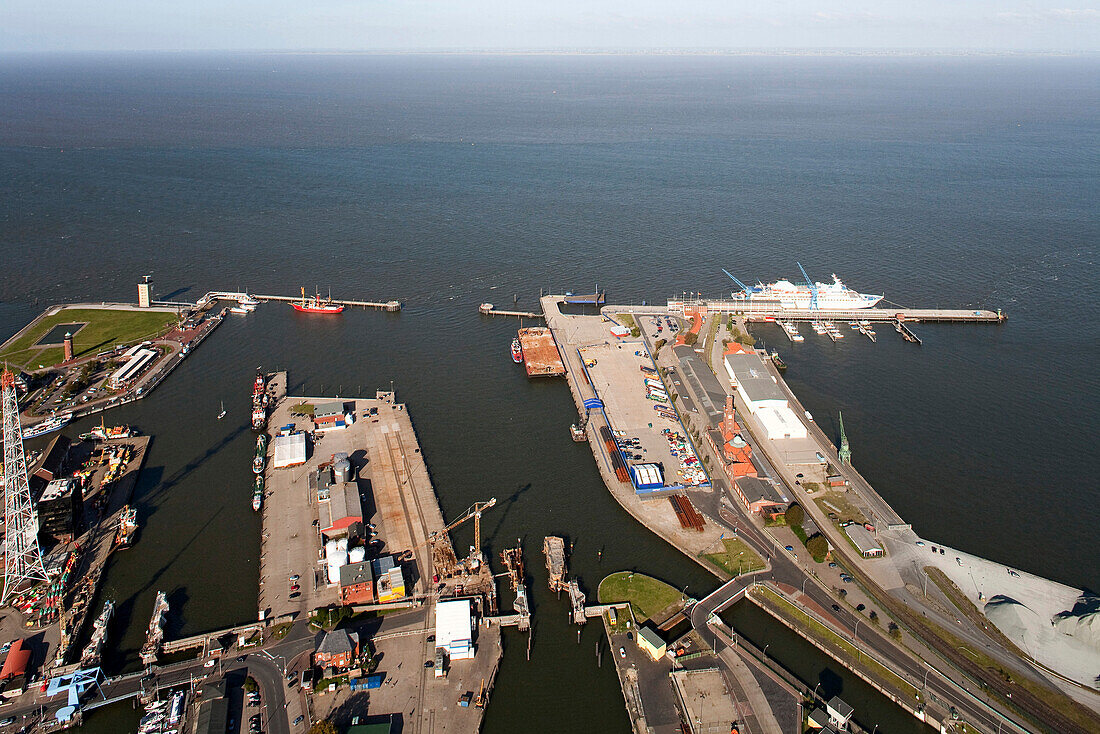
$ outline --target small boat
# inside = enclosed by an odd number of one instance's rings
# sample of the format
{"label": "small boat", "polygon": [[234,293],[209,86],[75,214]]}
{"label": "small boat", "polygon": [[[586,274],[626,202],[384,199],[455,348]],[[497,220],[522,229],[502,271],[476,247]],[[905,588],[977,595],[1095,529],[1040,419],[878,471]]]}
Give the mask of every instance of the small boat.
{"label": "small boat", "polygon": [[224,407],[224,401],[222,401],[221,404],[221,409],[219,415],[218,413],[217,419],[220,420],[225,417],[226,413],[226,411]]}
{"label": "small boat", "polygon": [[23,429],[22,434],[22,439],[27,440],[41,436],[52,432],[58,430],[71,422],[73,416],[71,412],[67,412]]}
{"label": "small boat", "polygon": [[262,456],[255,456],[252,467],[254,473],[258,475],[264,471],[265,462],[265,458]]}
{"label": "small boat", "polygon": [[512,340],[511,347],[511,355],[514,362],[518,364],[523,362],[523,351],[519,340],[516,338]]}
{"label": "small boat", "polygon": [[319,293],[312,297],[305,297],[304,286],[301,290],[302,298],[300,302],[291,302],[292,307],[297,311],[307,313],[333,314],[342,312],[345,309],[343,305],[331,303],[331,298],[325,300],[320,298]]}
{"label": "small boat", "polygon": [[779,356],[778,352],[774,351],[770,353],[769,357],[779,372],[784,372],[787,370],[787,366],[785,362]]}
{"label": "small boat", "polygon": [[249,310],[243,307],[239,306],[229,307],[229,312],[234,314],[241,315],[245,315],[249,313]]}

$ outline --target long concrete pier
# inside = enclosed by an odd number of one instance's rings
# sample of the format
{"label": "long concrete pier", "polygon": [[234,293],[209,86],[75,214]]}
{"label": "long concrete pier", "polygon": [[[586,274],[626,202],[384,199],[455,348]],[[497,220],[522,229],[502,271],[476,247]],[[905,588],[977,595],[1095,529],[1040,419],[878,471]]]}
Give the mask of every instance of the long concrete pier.
{"label": "long concrete pier", "polygon": [[[251,294],[244,292],[210,291],[203,295],[196,304],[179,304],[188,305],[201,309],[218,300],[242,301],[251,299],[263,301],[301,302],[302,296],[289,296],[262,294]],[[366,301],[343,299],[326,299],[326,302],[333,304],[353,307],[376,308],[388,311],[400,311],[402,307],[401,301],[397,300],[382,301]]]}
{"label": "long concrete pier", "polygon": [[[684,300],[669,300],[665,309],[669,313],[681,316],[692,312],[737,314],[749,318],[781,318],[785,320],[819,321],[823,320],[852,321],[863,320],[881,322],[901,321],[906,322],[954,322],[1001,323],[1008,318],[1002,310],[974,309],[955,309],[886,307],[842,310],[778,308],[774,305],[752,304],[743,301],[725,300]],[[639,311],[638,307],[616,306],[606,306],[604,312],[632,312]]]}

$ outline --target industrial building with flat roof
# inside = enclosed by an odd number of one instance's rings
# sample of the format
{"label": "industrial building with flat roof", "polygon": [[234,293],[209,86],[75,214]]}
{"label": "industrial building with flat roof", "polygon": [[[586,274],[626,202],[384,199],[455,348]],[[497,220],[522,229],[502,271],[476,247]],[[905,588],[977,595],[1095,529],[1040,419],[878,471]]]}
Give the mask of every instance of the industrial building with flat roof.
{"label": "industrial building with flat roof", "polygon": [[112,388],[117,388],[136,378],[141,371],[150,364],[157,357],[158,352],[152,349],[140,348],[130,356],[129,361],[108,378],[108,383]]}
{"label": "industrial building with flat roof", "polygon": [[339,572],[341,599],[343,605],[370,604],[375,602],[374,583],[374,578],[371,561],[354,562],[340,567]]}
{"label": "industrial building with flat roof", "polygon": [[770,440],[797,439],[806,439],[808,435],[805,425],[790,407],[788,400],[776,380],[769,372],[761,357],[755,353],[736,352],[724,355],[724,364],[732,385],[744,404],[757,420]]}
{"label": "industrial building with flat roof", "polygon": [[436,602],[436,646],[444,649],[450,660],[473,659],[476,651],[472,636],[473,623],[470,599],[458,599]]}
{"label": "industrial building with flat roof", "polygon": [[706,668],[698,670],[677,670],[670,673],[673,686],[691,734],[729,734],[740,715],[721,670],[717,668]]}
{"label": "industrial building with flat roof", "polygon": [[353,482],[333,482],[327,489],[327,499],[321,501],[319,509],[322,532],[326,538],[349,537],[358,537],[362,535],[363,515],[358,485]]}
{"label": "industrial building with flat roof", "polygon": [[273,440],[274,452],[273,465],[275,469],[291,467],[304,464],[307,459],[306,433],[301,432],[278,436]]}
{"label": "industrial building with flat roof", "polygon": [[38,500],[37,513],[39,524],[39,532],[43,535],[53,538],[61,542],[70,542],[77,533],[82,515],[83,499],[80,484],[72,478],[54,480],[49,483]]}
{"label": "industrial building with flat roof", "polygon": [[666,654],[667,650],[667,646],[665,642],[655,630],[648,626],[643,626],[638,628],[636,638],[638,646],[643,650],[654,660],[658,660]]}
{"label": "industrial building with flat roof", "polygon": [[871,533],[862,525],[853,523],[844,527],[844,531],[856,546],[860,553],[865,557],[877,557],[882,556],[884,552],[881,546]]}

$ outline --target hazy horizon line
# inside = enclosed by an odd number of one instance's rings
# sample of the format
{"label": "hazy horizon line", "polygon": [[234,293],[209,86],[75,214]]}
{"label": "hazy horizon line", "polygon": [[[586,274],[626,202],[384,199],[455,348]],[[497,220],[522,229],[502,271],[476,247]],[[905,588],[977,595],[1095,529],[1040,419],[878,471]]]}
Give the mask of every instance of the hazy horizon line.
{"label": "hazy horizon line", "polygon": [[452,47],[426,48],[384,48],[364,49],[230,48],[213,47],[172,49],[154,48],[104,49],[21,49],[0,51],[0,56],[59,56],[85,54],[203,54],[214,53],[292,55],[451,55],[486,56],[797,56],[876,57],[904,56],[917,57],[952,56],[1082,57],[1100,55],[1100,49],[1091,50],[987,48],[923,47],[754,47],[732,48],[684,47],[597,48],[593,47],[521,48],[474,48]]}

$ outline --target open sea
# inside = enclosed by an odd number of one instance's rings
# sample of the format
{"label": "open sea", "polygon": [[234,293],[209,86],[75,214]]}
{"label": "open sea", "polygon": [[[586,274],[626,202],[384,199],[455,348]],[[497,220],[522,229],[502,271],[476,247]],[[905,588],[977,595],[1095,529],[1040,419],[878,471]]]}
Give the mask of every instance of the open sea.
{"label": "open sea", "polygon": [[[133,660],[158,589],[174,601],[170,638],[255,618],[259,521],[251,509],[249,390],[256,367],[289,369],[291,390],[353,396],[393,384],[409,407],[446,518],[494,495],[499,505],[485,516],[491,554],[520,537],[527,549],[537,624],[530,663],[521,638],[512,636],[484,731],[630,731],[612,666],[596,667],[594,625],[578,640],[565,621],[566,607],[546,592],[540,540],[553,532],[576,542],[572,566],[591,598],[603,574],[636,568],[703,595],[717,582],[633,521],[604,490],[588,447],[568,439],[575,411],[565,382],[530,382],[508,357],[516,322],[477,315],[483,300],[535,309],[540,290],[589,292],[598,283],[615,303],[659,302],[687,291],[728,295],[724,267],[745,281],[797,278],[797,260],[819,281],[835,273],[851,286],[905,306],[1005,309],[1004,325],[917,325],[921,348],[881,330],[877,345],[855,335],[836,345],[812,334],[795,346],[770,326],[755,331],[789,363],[788,382],[826,429],[842,409],[856,467],[922,536],[1076,586],[1100,590],[1096,447],[1100,401],[1097,246],[1100,230],[1100,59],[1050,57],[451,56],[437,55],[0,55],[0,340],[15,332],[49,303],[135,300],[139,278],[151,273],[158,299],[194,300],[210,289],[294,295],[302,287],[343,298],[404,301],[400,315],[356,310],[330,319],[299,315],[283,304],[268,304],[247,317],[230,317],[151,397],[107,414],[108,423],[131,422],[155,437],[136,494],[144,527],[134,550],[115,556],[104,580],[126,630],[107,667],[120,670]],[[93,715],[87,731],[117,731],[133,725],[129,711]],[[472,529],[462,529],[455,547],[469,544]],[[230,416],[215,421],[222,400]]]}

